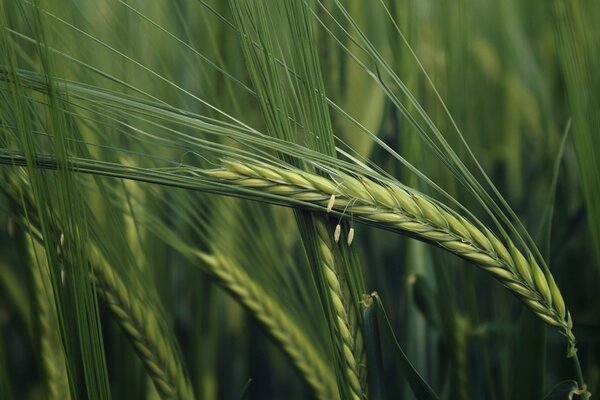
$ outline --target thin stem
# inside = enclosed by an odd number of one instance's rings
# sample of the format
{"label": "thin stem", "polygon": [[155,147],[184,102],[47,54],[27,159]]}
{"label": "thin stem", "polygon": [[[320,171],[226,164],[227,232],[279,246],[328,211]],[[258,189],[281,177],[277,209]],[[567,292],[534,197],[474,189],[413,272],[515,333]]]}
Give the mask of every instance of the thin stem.
{"label": "thin stem", "polygon": [[577,353],[575,353],[573,357],[574,365],[576,370],[578,385],[580,389],[586,388],[586,385],[584,380],[581,366]]}
{"label": "thin stem", "polygon": [[588,390],[586,384],[584,380],[581,365],[577,353],[575,353],[572,358],[573,358],[574,364],[576,371],[577,377],[578,389],[570,394],[572,395],[575,394],[584,400],[588,400],[592,395]]}

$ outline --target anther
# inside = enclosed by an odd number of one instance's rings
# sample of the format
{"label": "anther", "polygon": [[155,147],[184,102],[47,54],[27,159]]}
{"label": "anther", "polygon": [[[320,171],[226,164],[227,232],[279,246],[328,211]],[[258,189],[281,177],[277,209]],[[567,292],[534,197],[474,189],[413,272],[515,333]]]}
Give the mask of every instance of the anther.
{"label": "anther", "polygon": [[341,232],[341,225],[339,224],[338,223],[335,229],[334,236],[334,240],[337,244],[338,243],[340,238]]}
{"label": "anther", "polygon": [[349,247],[352,243],[354,236],[354,228],[351,227],[348,234],[347,243]]}
{"label": "anther", "polygon": [[331,212],[333,208],[335,201],[335,195],[333,194],[331,194],[331,196],[328,202],[327,207],[327,213]]}

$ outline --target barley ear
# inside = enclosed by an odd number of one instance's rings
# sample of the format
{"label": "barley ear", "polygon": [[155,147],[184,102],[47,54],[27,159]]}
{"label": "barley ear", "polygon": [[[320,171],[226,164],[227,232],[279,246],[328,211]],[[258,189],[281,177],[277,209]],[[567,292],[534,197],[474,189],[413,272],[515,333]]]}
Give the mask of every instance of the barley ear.
{"label": "barley ear", "polygon": [[106,261],[98,250],[92,249],[91,252],[94,256],[93,269],[96,281],[97,291],[130,341],[142,361],[158,392],[163,399],[193,399],[194,395],[185,370],[172,343],[165,335],[157,317],[157,310],[153,309],[149,302],[143,301],[133,294]]}
{"label": "barley ear", "polygon": [[[349,301],[350,295],[345,281],[341,280],[341,271],[337,270],[330,234],[324,221],[316,220],[315,225],[317,233],[317,240],[320,251],[321,267],[328,283],[328,292],[336,319],[336,330],[341,339],[342,351],[341,353],[344,359],[345,365],[345,370],[350,386],[350,394],[354,400],[360,400],[363,396],[360,375],[357,360],[357,351],[355,339],[357,320],[351,321],[353,308]],[[334,235],[334,240],[337,244],[339,240],[341,229],[341,225],[337,224]]]}
{"label": "barley ear", "polygon": [[[347,212],[358,220],[415,237],[423,241],[432,243],[469,261],[489,272],[547,323],[560,328],[567,338],[569,345],[568,353],[571,357],[575,351],[575,341],[567,310],[559,290],[551,275],[540,267],[533,256],[527,251],[527,259],[509,238],[503,241],[486,228],[478,226],[457,213],[449,210],[442,204],[414,190],[390,183],[382,184],[366,178],[358,178],[342,173],[333,173],[329,184],[325,184],[324,177],[291,168],[267,167],[269,173],[257,174],[263,170],[235,164],[227,174],[215,173],[222,170],[203,170],[206,176],[216,178],[227,175],[229,184],[255,188],[273,194],[282,193],[284,187],[290,197],[330,209],[343,215]],[[342,229],[338,224],[334,233],[334,241],[338,242]],[[332,187],[336,191],[335,200],[331,202]],[[224,164],[226,170],[230,164]]]}
{"label": "barley ear", "polygon": [[228,292],[260,322],[268,333],[281,345],[283,350],[308,384],[313,390],[316,397],[321,400],[338,399],[338,394],[335,379],[329,367],[316,350],[315,346],[306,336],[301,328],[268,294],[263,288],[256,284],[252,277],[231,259],[220,253],[209,254],[196,251],[194,254],[196,261],[200,261],[220,286]]}

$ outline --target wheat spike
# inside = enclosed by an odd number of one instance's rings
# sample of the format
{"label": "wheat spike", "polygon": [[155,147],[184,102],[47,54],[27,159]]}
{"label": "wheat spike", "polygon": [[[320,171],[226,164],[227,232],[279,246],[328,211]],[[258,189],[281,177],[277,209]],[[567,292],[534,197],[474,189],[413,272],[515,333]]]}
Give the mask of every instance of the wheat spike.
{"label": "wheat spike", "polygon": [[[193,398],[193,393],[179,360],[173,356],[173,352],[168,341],[161,332],[153,310],[149,310],[147,305],[132,295],[96,247],[89,246],[97,292],[108,307],[140,356],[161,398],[175,398],[188,399]],[[260,321],[283,348],[314,392],[316,397],[321,400],[334,400],[339,398],[335,379],[329,367],[299,326],[288,317],[285,311],[238,266],[225,257],[198,252],[194,254],[206,265],[218,284],[230,293]],[[7,186],[7,194],[19,197],[16,184]],[[35,210],[31,199],[26,197],[31,211]],[[22,176],[20,184],[28,185]],[[59,365],[53,362],[50,367]]]}
{"label": "wheat spike", "polygon": [[[342,349],[341,353],[345,362],[346,373],[350,387],[352,399],[356,400],[360,400],[363,396],[357,360],[357,350],[355,340],[355,334],[359,331],[353,328],[358,325],[356,319],[351,323],[349,316],[352,312],[352,305],[348,304],[349,294],[349,290],[346,286],[343,280],[340,280],[340,272],[336,266],[334,254],[331,241],[331,235],[325,222],[321,220],[316,220],[315,225],[321,258],[321,266],[325,280],[329,290],[329,295],[333,309],[337,319],[336,328],[338,334],[342,340]],[[335,242],[338,243],[340,232],[340,225],[338,224],[335,229],[334,238]]]}
{"label": "wheat spike", "polygon": [[358,178],[341,173],[329,179],[318,175],[295,169],[249,164],[224,160],[222,169],[204,170],[203,174],[231,184],[288,197],[325,208],[334,194],[335,198],[332,210],[340,213],[346,210],[360,220],[373,223],[391,230],[397,231],[436,245],[477,265],[489,272],[528,306],[544,321],[561,329],[569,343],[568,355],[572,357],[576,353],[575,340],[569,321],[570,317],[561,294],[551,275],[542,270],[530,254],[525,255],[510,241],[505,243],[485,228],[479,228],[459,214],[450,210],[434,200],[418,192],[400,186],[380,183],[364,178]]}
{"label": "wheat spike", "polygon": [[[139,355],[155,385],[157,390],[163,399],[194,399],[193,392],[187,379],[187,375],[178,359],[174,356],[175,352],[171,344],[162,332],[154,310],[149,307],[146,303],[135,297],[115,273],[110,265],[96,247],[91,245],[86,249],[90,254],[90,258],[96,284],[97,293],[107,305],[120,326],[128,337],[136,351]],[[29,191],[23,191],[26,195],[25,200],[28,204],[29,218],[35,220],[35,209]],[[46,369],[48,374],[56,374],[59,363],[48,359]],[[9,185],[8,194],[20,198],[19,192],[16,185]],[[20,177],[21,184],[28,185],[25,179]],[[37,230],[35,223],[29,227],[33,230]],[[59,242],[65,243],[62,233]],[[47,325],[51,322],[42,320],[41,323]]]}
{"label": "wheat spike", "polygon": [[150,306],[133,295],[124,283],[102,257],[99,252],[91,249],[94,255],[93,269],[95,276],[97,292],[108,306],[118,323],[129,338],[133,346],[140,357],[153,381],[162,399],[193,399],[194,395],[186,374],[179,360],[175,356],[176,352],[161,330],[159,322],[156,317],[156,312]]}
{"label": "wheat spike", "polygon": [[316,397],[322,400],[339,399],[334,377],[329,366],[324,363],[322,358],[316,351],[314,346],[309,340],[298,325],[266,294],[262,288],[256,285],[243,269],[236,265],[234,261],[219,253],[209,254],[197,252],[197,257],[208,266],[210,271],[219,284],[229,292],[261,322],[276,341],[278,341],[313,390]]}

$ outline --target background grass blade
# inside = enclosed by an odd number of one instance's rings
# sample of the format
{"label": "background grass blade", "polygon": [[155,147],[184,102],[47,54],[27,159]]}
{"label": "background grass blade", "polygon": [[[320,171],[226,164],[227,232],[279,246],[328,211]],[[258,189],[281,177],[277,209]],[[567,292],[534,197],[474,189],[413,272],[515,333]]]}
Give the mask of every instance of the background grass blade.
{"label": "background grass blade", "polygon": [[600,15],[600,7],[593,2],[575,1],[569,2],[557,0],[553,2],[553,8],[557,47],[560,55],[567,88],[570,111],[573,117],[575,149],[577,153],[581,185],[586,202],[589,228],[594,239],[595,256],[600,257],[600,182],[600,159],[596,151],[600,146],[600,138],[596,133],[600,127],[600,100],[595,94],[600,86],[600,82],[595,72],[600,68],[600,60],[598,53],[600,42],[591,27]]}
{"label": "background grass blade", "polygon": [[401,367],[403,376],[408,382],[416,398],[420,400],[435,399],[439,399],[439,397],[414,368],[406,356],[403,350],[399,344],[396,338],[384,308],[378,295],[374,295],[373,298],[374,303],[377,308],[377,319],[382,322],[382,329],[384,337],[387,339],[387,343],[391,343],[394,348],[398,362]]}
{"label": "background grass blade", "polygon": [[517,362],[514,374],[511,398],[518,399],[541,399],[544,394],[544,371],[546,359],[545,340],[545,327],[541,321],[533,314],[525,309],[521,318],[517,351]]}

